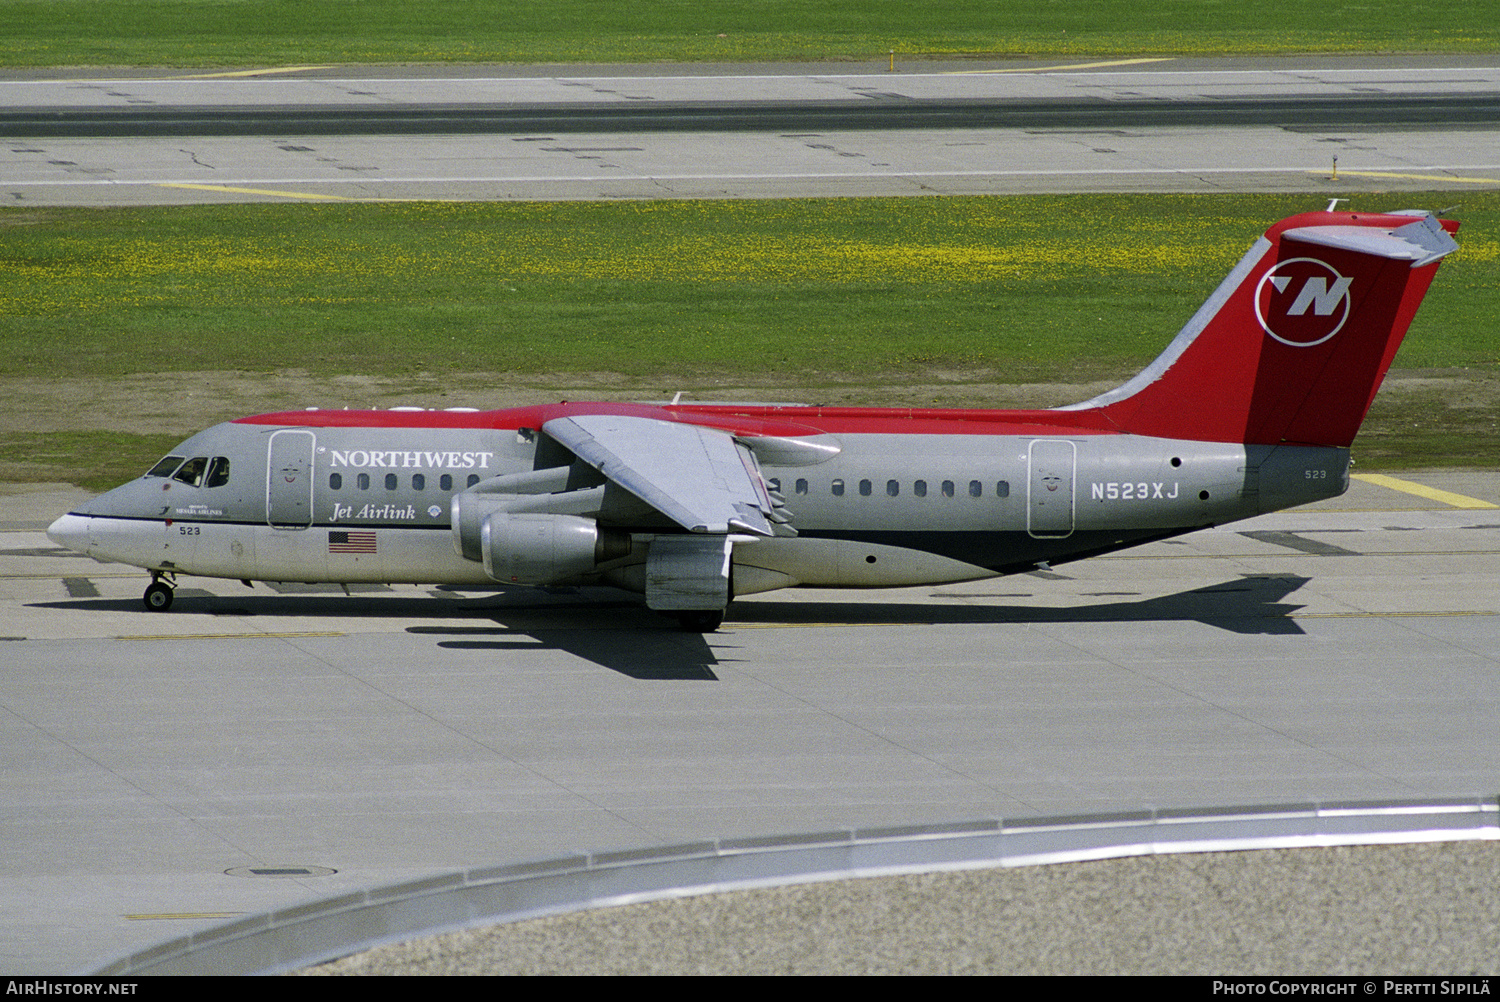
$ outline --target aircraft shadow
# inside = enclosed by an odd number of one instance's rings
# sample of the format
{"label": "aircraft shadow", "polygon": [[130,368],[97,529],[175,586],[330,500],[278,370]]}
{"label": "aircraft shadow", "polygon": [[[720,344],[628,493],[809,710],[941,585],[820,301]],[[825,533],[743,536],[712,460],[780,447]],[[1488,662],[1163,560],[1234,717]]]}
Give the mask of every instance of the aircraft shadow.
{"label": "aircraft shadow", "polygon": [[[548,649],[561,651],[635,679],[662,681],[718,681],[712,667],[720,663],[707,636],[670,628],[589,626],[581,628],[521,628],[505,625],[491,629],[490,633],[463,627],[412,627],[406,632],[419,635],[460,636],[467,638],[439,641],[437,647],[452,650],[526,652]],[[490,634],[498,639],[482,639]]]}
{"label": "aircraft shadow", "polygon": [[171,613],[147,613],[139,600],[92,598],[31,603],[32,607],[123,613],[170,617],[179,613],[231,617],[292,617],[304,619],[406,618],[455,620],[455,625],[418,625],[407,628],[407,633],[454,638],[437,642],[443,649],[505,652],[559,649],[627,676],[645,680],[718,680],[711,667],[719,662],[705,635],[682,631],[673,618],[648,610],[641,598],[607,588],[497,588],[481,590],[477,597],[456,597],[469,589],[438,588],[446,597],[423,597],[355,592],[350,596],[321,589],[316,593],[216,595],[184,585],[178,589]]}
{"label": "aircraft shadow", "polygon": [[[149,614],[138,598],[85,598],[29,603],[27,607],[135,613],[152,616],[186,614],[232,617],[370,618],[471,619],[506,610],[517,615],[577,614],[581,611],[633,610],[646,615],[634,625],[669,626],[676,622],[645,609],[642,601],[610,588],[571,589],[507,588],[472,589],[478,597],[443,597],[357,590],[347,597],[342,591],[321,589],[316,593],[268,593],[260,589],[233,595],[218,595],[186,585],[177,588],[171,612]],[[470,589],[439,587],[433,591],[456,594]]]}
{"label": "aircraft shadow", "polygon": [[1193,621],[1242,635],[1301,635],[1305,632],[1291,616],[1302,607],[1282,601],[1312,579],[1305,577],[1270,575],[1246,575],[1217,585],[1135,601],[1118,601],[1082,606],[1044,607],[1022,604],[972,604],[976,599],[1025,597],[1012,592],[996,594],[970,593],[951,603],[788,602],[766,601],[738,604],[729,610],[731,623],[932,624],[1077,623]]}
{"label": "aircraft shadow", "polygon": [[[450,650],[520,652],[549,649],[562,651],[624,675],[643,680],[718,680],[712,668],[722,662],[716,651],[733,649],[725,633],[703,635],[680,630],[671,618],[646,609],[641,598],[605,588],[493,589],[473,598],[343,595],[266,595],[217,596],[185,586],[178,591],[174,610],[209,615],[355,619],[401,617],[454,620],[450,625],[411,625],[408,634],[438,637],[437,646]],[[732,634],[735,624],[852,625],[1160,622],[1189,620],[1241,635],[1300,635],[1305,633],[1291,615],[1301,607],[1283,601],[1311,579],[1297,576],[1245,575],[1216,585],[1135,601],[1113,601],[1058,608],[1019,604],[977,604],[987,598],[1024,598],[1016,592],[978,593],[927,603],[882,603],[874,592],[868,600],[738,602],[730,608],[725,630]],[[33,603],[41,608],[146,613],[138,600],[94,598]],[[1020,577],[995,580],[999,587],[1023,581]],[[463,589],[441,589],[459,595]]]}

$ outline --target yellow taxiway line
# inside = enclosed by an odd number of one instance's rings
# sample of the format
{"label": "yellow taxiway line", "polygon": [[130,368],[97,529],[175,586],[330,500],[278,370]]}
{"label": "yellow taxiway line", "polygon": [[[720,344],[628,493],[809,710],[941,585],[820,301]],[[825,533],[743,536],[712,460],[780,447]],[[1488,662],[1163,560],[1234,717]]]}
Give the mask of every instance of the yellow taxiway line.
{"label": "yellow taxiway line", "polygon": [[1173,57],[1149,57],[1053,66],[1008,68],[1002,69],[955,71],[947,75],[960,75],[1014,73],[1036,73],[1116,67],[1172,61]]}
{"label": "yellow taxiway line", "polygon": [[[1337,176],[1346,176],[1401,179],[1425,181],[1488,184],[1500,184],[1500,179],[1463,177],[1451,175],[1432,175],[1374,171],[1361,171],[1339,170]],[[1326,177],[1331,176],[1329,170],[1307,172],[1311,174],[1319,174]]]}
{"label": "yellow taxiway line", "polygon": [[312,193],[304,193],[204,184],[182,183],[160,183],[158,187],[209,191],[239,194],[248,194],[301,199],[351,201],[358,201],[341,196]]}
{"label": "yellow taxiway line", "polygon": [[311,65],[256,69],[237,71],[228,71],[178,76],[169,79],[208,79],[237,78],[277,74],[285,74],[334,68],[335,63],[326,65]]}
{"label": "yellow taxiway line", "polygon": [[1381,474],[1351,474],[1352,478],[1377,486],[1384,487],[1463,509],[1494,509],[1500,506],[1495,504],[1468,496]]}
{"label": "yellow taxiway line", "polygon": [[[1287,614],[1286,618],[1293,619],[1356,618],[1410,618],[1417,617],[1440,618],[1471,617],[1488,617],[1497,614],[1492,610],[1451,610],[1447,611],[1373,611],[1322,613],[1301,613],[1295,612]],[[1267,616],[1266,618],[1281,618],[1274,616]]]}

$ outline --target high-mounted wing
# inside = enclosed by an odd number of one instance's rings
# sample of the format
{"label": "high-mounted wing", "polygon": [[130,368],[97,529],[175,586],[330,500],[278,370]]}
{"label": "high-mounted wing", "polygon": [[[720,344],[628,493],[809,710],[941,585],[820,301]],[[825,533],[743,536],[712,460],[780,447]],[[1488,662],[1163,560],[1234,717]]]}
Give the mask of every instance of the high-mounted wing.
{"label": "high-mounted wing", "polygon": [[723,535],[737,531],[770,537],[773,533],[768,517],[774,509],[752,452],[726,432],[708,427],[630,416],[595,414],[552,419],[541,430],[611,480],[692,533]]}

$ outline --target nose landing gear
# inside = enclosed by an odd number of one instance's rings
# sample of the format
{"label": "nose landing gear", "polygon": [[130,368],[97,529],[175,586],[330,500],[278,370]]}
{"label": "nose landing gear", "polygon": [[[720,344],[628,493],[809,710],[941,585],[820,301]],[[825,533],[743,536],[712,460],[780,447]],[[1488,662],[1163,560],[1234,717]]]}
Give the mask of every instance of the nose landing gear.
{"label": "nose landing gear", "polygon": [[175,579],[170,576],[158,571],[152,571],[152,582],[146,589],[143,596],[143,603],[148,611],[157,612],[164,612],[171,608],[174,596]]}

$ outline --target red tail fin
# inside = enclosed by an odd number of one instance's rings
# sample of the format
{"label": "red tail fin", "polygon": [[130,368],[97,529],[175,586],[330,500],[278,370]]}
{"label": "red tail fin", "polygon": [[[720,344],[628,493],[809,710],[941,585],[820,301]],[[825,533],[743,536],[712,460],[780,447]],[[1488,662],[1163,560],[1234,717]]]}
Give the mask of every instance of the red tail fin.
{"label": "red tail fin", "polygon": [[1451,236],[1458,224],[1423,213],[1376,214],[1316,212],[1285,219],[1268,230],[1156,361],[1124,386],[1070,409],[1100,408],[1123,431],[1142,435],[1240,443],[1348,446],[1357,432],[1443,256],[1458,248]]}

